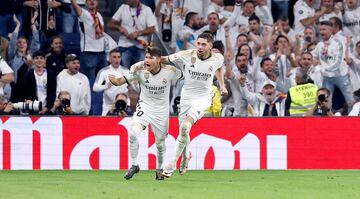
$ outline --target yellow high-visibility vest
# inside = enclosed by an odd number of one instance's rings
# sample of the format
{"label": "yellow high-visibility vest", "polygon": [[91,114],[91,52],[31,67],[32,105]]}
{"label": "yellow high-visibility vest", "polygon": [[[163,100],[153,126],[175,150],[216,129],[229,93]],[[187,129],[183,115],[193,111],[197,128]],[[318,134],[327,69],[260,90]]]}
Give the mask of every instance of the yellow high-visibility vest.
{"label": "yellow high-visibility vest", "polygon": [[206,113],[213,115],[211,116],[220,117],[221,115],[222,106],[221,101],[221,97],[219,91],[217,87],[213,85],[213,87],[212,85],[215,94],[212,101],[212,105],[207,109]]}
{"label": "yellow high-visibility vest", "polygon": [[291,97],[291,103],[289,113],[290,111],[290,116],[303,116],[308,110],[314,106],[317,100],[317,96],[316,93],[318,89],[319,88],[315,85],[311,83],[307,83],[307,84],[298,85],[294,87],[290,88],[289,92]]}

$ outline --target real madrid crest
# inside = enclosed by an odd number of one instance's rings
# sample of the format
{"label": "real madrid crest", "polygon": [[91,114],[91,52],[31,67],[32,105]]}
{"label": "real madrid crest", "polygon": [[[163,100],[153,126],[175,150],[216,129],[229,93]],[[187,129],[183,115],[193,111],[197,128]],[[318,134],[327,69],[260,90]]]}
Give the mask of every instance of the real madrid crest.
{"label": "real madrid crest", "polygon": [[162,82],[163,84],[167,84],[167,80],[164,78]]}
{"label": "real madrid crest", "polygon": [[213,71],[213,67],[211,65],[209,68],[209,72],[212,72]]}
{"label": "real madrid crest", "polygon": [[146,80],[149,79],[150,74],[148,73],[150,72],[145,72],[144,75],[144,77]]}
{"label": "real madrid crest", "polygon": [[191,62],[193,65],[196,61],[196,57],[191,57]]}

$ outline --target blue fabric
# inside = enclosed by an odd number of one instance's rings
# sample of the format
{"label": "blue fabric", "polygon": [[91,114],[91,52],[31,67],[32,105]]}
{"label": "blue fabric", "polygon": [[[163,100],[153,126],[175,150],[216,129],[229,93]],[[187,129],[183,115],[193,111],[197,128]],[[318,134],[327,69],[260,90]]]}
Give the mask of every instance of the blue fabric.
{"label": "blue fabric", "polygon": [[143,49],[141,49],[135,46],[130,46],[132,47],[123,48],[125,47],[119,47],[119,51],[121,52],[122,64],[122,65],[128,69],[130,69],[130,66],[140,61],[144,60],[145,56],[145,50]]}
{"label": "blue fabric", "polygon": [[336,85],[342,93],[349,108],[350,106],[351,108],[352,99],[353,101],[352,89],[349,78],[346,74],[345,76],[333,77],[323,77],[323,87],[324,87],[330,90],[331,95],[333,95],[335,87]]}
{"label": "blue fabric", "polygon": [[288,17],[289,3],[289,1],[271,1],[271,9],[274,22],[276,22],[277,21],[279,17],[284,16]]}

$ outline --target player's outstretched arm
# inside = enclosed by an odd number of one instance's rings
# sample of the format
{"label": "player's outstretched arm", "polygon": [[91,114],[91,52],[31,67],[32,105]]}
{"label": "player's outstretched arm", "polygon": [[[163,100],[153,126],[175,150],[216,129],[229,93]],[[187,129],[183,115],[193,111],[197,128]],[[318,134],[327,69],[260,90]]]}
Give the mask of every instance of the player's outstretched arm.
{"label": "player's outstretched arm", "polygon": [[125,77],[121,76],[123,77],[117,78],[113,75],[109,75],[108,77],[110,82],[115,86],[120,86],[126,83],[126,81]]}
{"label": "player's outstretched arm", "polygon": [[220,91],[221,96],[225,96],[229,93],[228,92],[225,85],[224,80],[224,69],[221,67],[220,69],[219,67],[215,73],[215,75],[219,83]]}

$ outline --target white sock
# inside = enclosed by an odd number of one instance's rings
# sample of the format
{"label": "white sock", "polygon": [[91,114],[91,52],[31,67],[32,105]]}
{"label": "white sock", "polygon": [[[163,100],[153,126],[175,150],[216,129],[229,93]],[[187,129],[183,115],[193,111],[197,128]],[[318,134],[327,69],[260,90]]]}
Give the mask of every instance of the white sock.
{"label": "white sock", "polygon": [[139,144],[137,136],[130,136],[129,143],[130,149],[130,153],[132,165],[138,165],[138,159],[137,161],[139,146]]}
{"label": "white sock", "polygon": [[157,150],[157,169],[162,169],[163,165],[163,160],[165,155],[166,149],[165,141],[163,139],[162,141],[158,141],[156,144]]}
{"label": "white sock", "polygon": [[132,165],[138,165],[138,155],[139,145],[138,136],[141,132],[143,128],[142,125],[135,121],[132,121],[130,126],[129,135],[129,143],[130,153]]}
{"label": "white sock", "polygon": [[175,154],[174,158],[171,163],[175,166],[178,159],[183,152],[185,148],[188,144],[190,142],[190,138],[189,134],[191,127],[192,126],[190,122],[183,122],[180,126],[180,133],[175,143]]}

